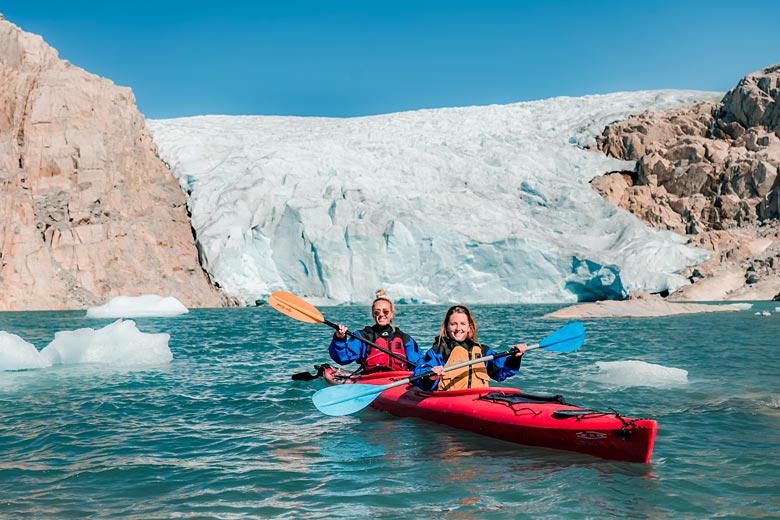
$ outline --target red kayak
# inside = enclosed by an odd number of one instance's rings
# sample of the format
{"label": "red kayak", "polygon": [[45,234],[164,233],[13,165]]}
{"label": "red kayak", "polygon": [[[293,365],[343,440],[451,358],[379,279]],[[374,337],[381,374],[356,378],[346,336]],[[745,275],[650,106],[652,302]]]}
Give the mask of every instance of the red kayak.
{"label": "red kayak", "polygon": [[[565,403],[561,396],[537,396],[526,394],[517,389],[495,387],[439,392],[427,392],[411,384],[386,389],[370,404],[374,408],[401,417],[414,417],[519,444],[577,452],[612,460],[646,463],[650,461],[657,430],[657,421],[649,419],[636,419],[623,416],[616,412],[602,412],[586,409]],[[325,365],[321,373],[329,384],[347,384],[354,383],[384,385],[409,377],[411,372],[386,372],[360,376],[354,376]]]}

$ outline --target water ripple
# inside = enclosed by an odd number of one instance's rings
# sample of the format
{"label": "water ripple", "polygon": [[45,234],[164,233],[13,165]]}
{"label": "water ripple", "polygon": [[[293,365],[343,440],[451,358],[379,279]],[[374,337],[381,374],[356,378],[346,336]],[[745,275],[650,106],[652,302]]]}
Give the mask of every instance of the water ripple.
{"label": "water ripple", "polygon": [[[86,365],[0,373],[0,518],[306,518],[512,518],[535,515],[552,518],[649,518],[764,517],[780,515],[775,486],[780,457],[780,403],[775,382],[780,363],[772,353],[780,327],[768,320],[742,325],[746,315],[586,322],[588,337],[582,349],[570,354],[538,352],[525,356],[520,375],[504,383],[535,393],[558,393],[580,405],[658,419],[659,432],[651,465],[617,463],[570,453],[517,446],[417,420],[398,419],[369,409],[348,417],[326,417],[313,408],[311,397],[324,381],[291,381],[290,376],[327,360],[326,347],[333,330],[321,325],[301,324],[268,309],[198,309],[174,320],[138,319],[138,326],[143,332],[169,332],[173,360],[169,365],[126,371]],[[484,341],[499,349],[522,340],[537,340],[561,325],[540,318],[551,306],[478,306]],[[672,385],[626,385],[592,377],[603,361],[613,370],[650,366],[687,371],[688,382]],[[17,313],[1,327],[24,337],[44,338],[81,321],[73,314]],[[425,344],[429,341],[445,308],[436,306],[399,306],[399,320]],[[354,324],[368,320],[367,307],[338,307],[322,309],[330,320]]]}

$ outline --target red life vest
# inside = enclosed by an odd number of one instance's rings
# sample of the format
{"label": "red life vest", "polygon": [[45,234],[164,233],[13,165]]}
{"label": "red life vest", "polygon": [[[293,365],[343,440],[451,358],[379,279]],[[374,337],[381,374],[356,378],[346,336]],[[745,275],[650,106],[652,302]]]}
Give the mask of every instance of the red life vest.
{"label": "red life vest", "polygon": [[[369,373],[383,371],[403,371],[408,370],[407,364],[403,361],[380,350],[369,345],[366,345],[366,358],[360,362],[364,369],[364,373]],[[405,346],[402,337],[395,333],[391,335],[372,338],[374,331],[370,327],[361,331],[364,337],[377,345],[393,352],[406,360]],[[371,333],[367,333],[370,328]]]}

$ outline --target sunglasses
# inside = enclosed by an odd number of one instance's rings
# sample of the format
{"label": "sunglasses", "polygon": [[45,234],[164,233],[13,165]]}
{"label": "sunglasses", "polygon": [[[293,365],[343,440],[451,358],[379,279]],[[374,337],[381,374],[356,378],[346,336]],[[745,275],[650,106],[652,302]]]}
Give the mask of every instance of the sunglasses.
{"label": "sunglasses", "polygon": [[373,316],[378,316],[383,315],[387,316],[392,312],[388,309],[377,309],[373,310]]}

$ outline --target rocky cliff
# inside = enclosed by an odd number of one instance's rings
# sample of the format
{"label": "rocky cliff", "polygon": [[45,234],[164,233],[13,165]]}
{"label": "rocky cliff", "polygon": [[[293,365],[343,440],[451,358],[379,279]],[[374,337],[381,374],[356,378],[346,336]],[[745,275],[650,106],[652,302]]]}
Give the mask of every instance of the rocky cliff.
{"label": "rocky cliff", "polygon": [[201,270],[181,188],[158,157],[142,116],[137,110],[132,92],[65,62],[39,37],[28,33],[0,18],[0,310],[75,309],[101,304],[113,296],[151,294],[176,297],[189,307],[219,307],[226,303]]}
{"label": "rocky cliff", "polygon": [[780,63],[746,76],[718,103],[703,103],[668,111],[650,111],[607,127],[597,140],[598,149],[617,158],[636,161],[635,171],[613,172],[592,180],[593,187],[612,203],[631,212],[652,226],[687,235],[692,244],[712,250],[711,260],[686,272],[693,284],[672,295],[672,299],[684,300],[769,299],[780,295],[780,95]]}

